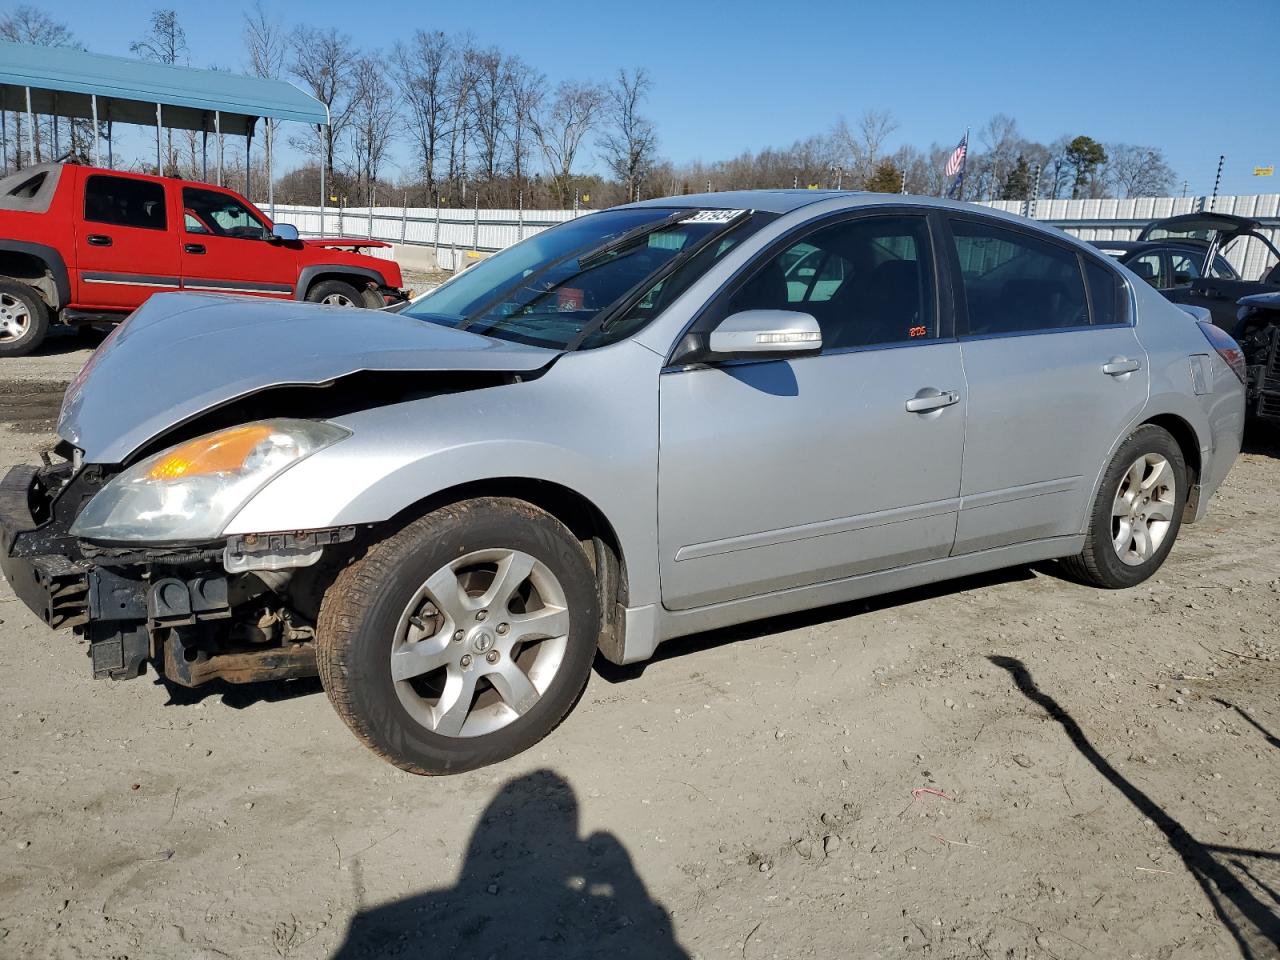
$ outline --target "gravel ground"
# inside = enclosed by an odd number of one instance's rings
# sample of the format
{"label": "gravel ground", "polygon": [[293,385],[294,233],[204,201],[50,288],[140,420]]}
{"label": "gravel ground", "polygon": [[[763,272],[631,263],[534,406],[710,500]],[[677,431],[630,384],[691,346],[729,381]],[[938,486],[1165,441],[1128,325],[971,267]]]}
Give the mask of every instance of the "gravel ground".
{"label": "gravel ground", "polygon": [[[410,777],[384,764],[351,738],[313,681],[172,697],[152,676],[120,684],[91,681],[82,643],[48,631],[0,584],[0,956],[19,958],[678,957],[1178,958],[1280,956],[1280,447],[1254,440],[1201,524],[1186,528],[1161,574],[1133,591],[1102,592],[1061,580],[1048,563],[675,641],[642,670],[599,667],[576,710],[546,742],[498,767],[437,781]],[[72,377],[85,352],[57,347],[34,359],[0,361],[0,422],[0,465],[32,460],[47,441],[60,383]]]}

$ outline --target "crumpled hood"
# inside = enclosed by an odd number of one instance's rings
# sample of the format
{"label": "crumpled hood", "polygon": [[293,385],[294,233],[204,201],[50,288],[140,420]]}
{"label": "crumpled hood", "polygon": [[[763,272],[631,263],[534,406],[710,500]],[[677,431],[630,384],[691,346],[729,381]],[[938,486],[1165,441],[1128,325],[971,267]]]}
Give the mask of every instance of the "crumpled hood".
{"label": "crumpled hood", "polygon": [[498,340],[392,313],[298,302],[268,301],[236,296],[178,293],[153,296],[99,346],[65,394],[58,427],[59,436],[83,450],[88,463],[119,463],[155,436],[203,412],[272,386],[319,384],[360,371],[445,371],[532,372],[547,366],[560,351]]}

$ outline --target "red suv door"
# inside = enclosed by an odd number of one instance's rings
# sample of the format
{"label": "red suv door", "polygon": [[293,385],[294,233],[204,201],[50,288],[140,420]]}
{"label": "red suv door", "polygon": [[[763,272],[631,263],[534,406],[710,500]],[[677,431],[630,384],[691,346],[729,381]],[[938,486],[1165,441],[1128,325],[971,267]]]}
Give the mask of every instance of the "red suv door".
{"label": "red suv door", "polygon": [[181,270],[183,290],[224,292],[284,298],[292,297],[297,276],[299,247],[274,240],[266,223],[252,207],[232,193],[203,186],[184,186],[181,191],[183,208]]}
{"label": "red suv door", "polygon": [[142,304],[154,292],[178,290],[180,283],[176,231],[171,228],[163,182],[153,179],[93,173],[85,175],[83,194],[83,216],[76,221],[76,272],[78,287],[77,305],[90,309],[131,310]]}

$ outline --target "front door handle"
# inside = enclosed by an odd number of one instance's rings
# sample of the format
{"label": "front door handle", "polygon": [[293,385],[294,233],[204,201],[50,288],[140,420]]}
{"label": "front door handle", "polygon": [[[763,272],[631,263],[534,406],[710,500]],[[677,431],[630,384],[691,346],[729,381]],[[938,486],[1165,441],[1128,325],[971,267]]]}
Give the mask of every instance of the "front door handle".
{"label": "front door handle", "polygon": [[112,245],[112,241],[111,236],[92,234],[87,236],[87,241],[90,245],[108,247]]}
{"label": "front door handle", "polygon": [[906,401],[906,411],[916,413],[928,413],[957,403],[960,399],[959,394],[953,391],[941,391],[935,388],[930,387],[919,390],[916,395]]}
{"label": "front door handle", "polygon": [[1102,365],[1102,372],[1110,376],[1117,377],[1137,371],[1141,365],[1138,360],[1122,357],[1114,357],[1110,360]]}
{"label": "front door handle", "polygon": [[206,253],[206,248],[203,244],[193,243],[186,243],[184,246],[184,252],[191,254],[202,255]]}

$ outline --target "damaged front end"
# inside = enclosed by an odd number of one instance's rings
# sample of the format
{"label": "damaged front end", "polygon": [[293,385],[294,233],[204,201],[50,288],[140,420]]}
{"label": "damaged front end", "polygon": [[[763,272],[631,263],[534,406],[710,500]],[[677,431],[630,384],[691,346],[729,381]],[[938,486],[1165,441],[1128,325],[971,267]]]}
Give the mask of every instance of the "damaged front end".
{"label": "damaged front end", "polygon": [[137,677],[148,661],[176,684],[195,685],[214,679],[241,682],[315,675],[314,627],[324,589],[358,543],[357,527],[329,525],[332,515],[317,510],[313,528],[227,534],[232,520],[257,494],[293,466],[352,435],[339,421],[345,414],[424,396],[509,384],[539,375],[560,355],[558,350],[510,343],[388,312],[372,311],[361,318],[359,342],[352,344],[349,312],[319,305],[197,294],[154,296],[104,341],[67,390],[57,426],[61,442],[42,468],[15,466],[0,484],[0,564],[18,596],[52,628],[73,627],[87,639],[95,677]]}
{"label": "damaged front end", "polygon": [[128,679],[141,675],[148,661],[169,681],[189,688],[215,680],[237,683],[315,676],[314,626],[324,588],[355,545],[356,527],[253,535],[162,545],[93,543],[75,535],[71,528],[90,500],[117,474],[92,464],[77,471],[70,460],[47,458],[44,467],[14,466],[0,482],[0,566],[18,597],[53,629],[70,627],[87,640],[94,678]]}

